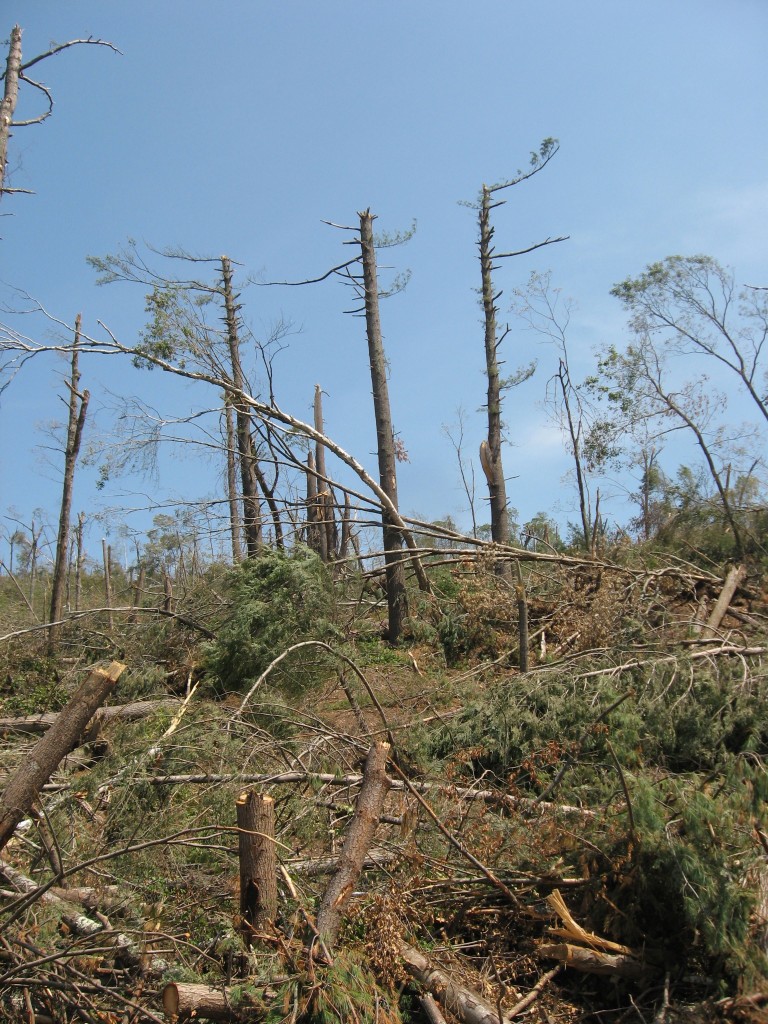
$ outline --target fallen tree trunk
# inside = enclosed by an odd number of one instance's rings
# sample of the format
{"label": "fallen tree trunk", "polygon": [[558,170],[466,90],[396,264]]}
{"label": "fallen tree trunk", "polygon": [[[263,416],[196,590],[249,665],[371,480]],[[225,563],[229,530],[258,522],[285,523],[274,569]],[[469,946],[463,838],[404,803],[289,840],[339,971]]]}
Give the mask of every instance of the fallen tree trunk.
{"label": "fallen tree trunk", "polygon": [[40,892],[37,883],[0,859],[0,876],[6,880],[19,895],[28,894],[33,896],[39,892],[39,902],[51,908],[70,932],[80,936],[96,936],[113,950],[115,957],[120,959],[127,968],[138,974],[144,974],[147,969],[157,972],[165,971],[168,962],[144,953],[134,940],[124,933],[113,930],[109,924],[94,920],[83,913],[79,907],[65,895],[67,891],[59,889],[55,892],[51,890]]}
{"label": "fallen tree trunk", "polygon": [[705,639],[715,637],[737,589],[745,579],[747,574],[745,566],[739,565],[731,568],[728,574],[717,602],[701,632],[701,637]]}
{"label": "fallen tree trunk", "polygon": [[26,756],[23,764],[11,777],[0,799],[0,851],[4,848],[25,814],[29,812],[43,785],[48,781],[60,762],[77,744],[88,723],[113,688],[126,666],[118,662],[112,662],[107,669],[93,668],[86,679],[76,691],[51,727]]}
{"label": "fallen tree trunk", "polygon": [[325,891],[317,916],[317,929],[327,948],[332,948],[338,935],[344,909],[359,878],[375,832],[391,782],[386,773],[386,765],[390,747],[388,743],[378,741],[371,746],[366,761],[361,789],[354,814],[349,824],[346,839],[340,856],[338,869]]}
{"label": "fallen tree trunk", "polygon": [[217,989],[201,984],[173,982],[164,987],[162,994],[163,1011],[172,1019],[186,1020],[191,1018],[223,1022],[236,1021],[241,1018],[236,1009],[232,1007],[230,999],[231,989]]}
{"label": "fallen tree trunk", "polygon": [[[356,774],[341,775],[298,771],[290,771],[276,774],[189,774],[153,776],[145,781],[153,785],[176,785],[195,784],[208,785],[235,782],[246,784],[284,784],[318,782],[334,786],[349,787],[359,785],[364,777]],[[592,819],[596,816],[596,812],[583,807],[535,800],[531,798],[519,797],[493,790],[478,790],[452,786],[448,788],[437,783],[421,782],[411,782],[411,786],[420,793],[440,793],[468,800],[485,802],[522,813],[542,814],[546,811]],[[408,788],[403,781],[391,780],[391,789],[404,791]]]}
{"label": "fallen tree trunk", "polygon": [[[296,861],[287,861],[284,865],[293,873],[302,874],[309,877],[333,873],[339,867],[339,857],[334,857],[327,858],[307,859]],[[399,853],[376,849],[369,851],[362,864],[363,869],[374,868],[390,864],[397,860]]]}
{"label": "fallen tree trunk", "polygon": [[[140,701],[98,709],[93,716],[93,722],[104,723],[116,720],[130,722],[147,717],[157,710],[177,707],[180,702],[178,698],[169,697],[152,700]],[[40,714],[20,717],[0,718],[0,732],[10,731],[31,734],[44,734],[54,725],[59,717],[60,712],[48,712]]]}
{"label": "fallen tree trunk", "polygon": [[401,940],[398,945],[400,955],[409,974],[448,1010],[466,1024],[503,1024],[496,1010],[479,995],[457,982],[445,971],[435,966],[420,951]]}
{"label": "fallen tree trunk", "polygon": [[585,973],[618,976],[631,979],[640,979],[649,971],[646,965],[630,956],[619,954],[609,954],[595,949],[591,949],[566,943],[543,944],[537,949],[540,956],[547,959],[554,959],[567,966]]}

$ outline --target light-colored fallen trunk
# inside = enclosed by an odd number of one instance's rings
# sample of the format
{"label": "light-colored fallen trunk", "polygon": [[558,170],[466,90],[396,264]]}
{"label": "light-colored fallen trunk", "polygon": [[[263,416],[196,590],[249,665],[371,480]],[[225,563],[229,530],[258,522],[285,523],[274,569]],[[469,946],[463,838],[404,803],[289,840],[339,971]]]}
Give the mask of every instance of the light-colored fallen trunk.
{"label": "light-colored fallen trunk", "polygon": [[[121,960],[126,967],[138,974],[143,974],[148,970],[160,972],[166,969],[167,965],[166,961],[145,954],[136,941],[124,933],[115,931],[100,921],[96,921],[84,914],[76,903],[62,896],[66,891],[57,888],[56,892],[50,890],[40,893],[37,901],[53,911],[71,933],[81,936],[98,936],[99,943],[111,948],[115,956]],[[0,859],[0,876],[8,882],[15,892],[21,895],[38,893],[39,889],[37,883],[4,861]]]}
{"label": "light-colored fallen trunk", "polygon": [[[337,870],[339,863],[339,857],[308,859],[296,861],[287,861],[285,865],[291,873],[300,874],[310,877],[326,874],[330,874]],[[369,869],[390,864],[397,860],[399,855],[397,852],[375,849],[369,851],[362,865],[363,869]]]}
{"label": "light-colored fallen trunk", "polygon": [[[338,775],[330,773],[319,773],[296,771],[276,774],[263,773],[257,774],[194,774],[154,776],[144,781],[154,785],[179,785],[192,784],[209,785],[233,782],[245,784],[285,784],[314,782],[343,787],[358,786],[364,777],[357,774]],[[498,806],[524,814],[529,813],[539,816],[547,812],[590,819],[596,817],[596,812],[583,807],[524,798],[494,790],[478,790],[453,786],[447,787],[437,783],[411,782],[412,787],[421,793],[440,793],[463,800],[479,801]],[[396,791],[407,790],[403,781],[391,780],[391,788]]]}
{"label": "light-colored fallen trunk", "polygon": [[0,851],[4,848],[21,820],[29,811],[43,786],[50,778],[62,759],[75,748],[94,714],[114,687],[126,666],[118,662],[112,662],[106,669],[94,667],[58,716],[56,721],[27,754],[23,764],[11,777],[0,799]]}
{"label": "light-colored fallen trunk", "polygon": [[163,1011],[172,1019],[189,1020],[190,1018],[221,1022],[238,1021],[240,1014],[231,1006],[230,995],[232,990],[227,988],[217,989],[201,984],[173,982],[165,986],[162,993]]}
{"label": "light-colored fallen trunk", "polygon": [[539,947],[538,952],[543,957],[557,960],[561,963],[586,973],[614,975],[630,978],[641,978],[647,970],[638,953],[626,946],[587,931],[574,919],[559,891],[556,889],[545,898],[547,903],[563,922],[563,927],[549,927],[548,935],[567,940],[559,943],[546,943]]}
{"label": "light-colored fallen trunk", "polygon": [[732,567],[727,576],[719,597],[709,617],[700,634],[703,639],[716,637],[721,623],[727,612],[736,591],[746,577],[746,568],[742,565]]}
{"label": "light-colored fallen trunk", "polygon": [[336,942],[344,910],[362,871],[362,867],[371,845],[391,782],[386,773],[386,764],[390,749],[389,743],[378,741],[371,746],[366,760],[362,785],[353,816],[349,824],[337,871],[331,880],[323,896],[317,916],[317,929],[327,948],[331,948]]}
{"label": "light-colored fallen trunk", "polygon": [[647,972],[647,966],[633,957],[617,954],[612,954],[567,943],[542,944],[537,951],[542,958],[556,960],[564,965],[586,973],[617,976],[633,979],[642,978]]}
{"label": "light-colored fallen trunk", "polygon": [[[177,698],[170,697],[153,700],[147,700],[109,707],[99,708],[93,716],[92,721],[101,724],[117,720],[129,722],[147,717],[158,710],[176,708],[180,702]],[[8,731],[31,734],[44,734],[53,726],[59,717],[60,712],[48,712],[29,716],[6,718],[0,718],[0,732]]]}
{"label": "light-colored fallen trunk", "polygon": [[465,1024],[503,1024],[496,1011],[483,997],[455,981],[450,974],[432,964],[428,958],[417,949],[400,940],[398,947],[399,953],[409,974],[446,1009],[459,1018]]}

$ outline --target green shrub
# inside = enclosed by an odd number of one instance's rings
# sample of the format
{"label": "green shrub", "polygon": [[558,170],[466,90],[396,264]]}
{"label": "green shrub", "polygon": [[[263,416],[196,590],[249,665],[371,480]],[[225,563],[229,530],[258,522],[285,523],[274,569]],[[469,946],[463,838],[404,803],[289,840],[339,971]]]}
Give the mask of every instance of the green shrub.
{"label": "green shrub", "polygon": [[[218,639],[208,650],[206,668],[218,692],[243,692],[249,689],[275,658],[292,645],[305,640],[328,640],[338,636],[333,621],[333,595],[330,577],[319,557],[305,547],[297,547],[288,552],[266,549],[257,559],[249,559],[233,570],[227,582],[232,610],[230,618],[220,630]],[[323,660],[317,649],[307,648],[286,659],[270,675],[270,684],[292,692],[300,691],[310,682]]]}

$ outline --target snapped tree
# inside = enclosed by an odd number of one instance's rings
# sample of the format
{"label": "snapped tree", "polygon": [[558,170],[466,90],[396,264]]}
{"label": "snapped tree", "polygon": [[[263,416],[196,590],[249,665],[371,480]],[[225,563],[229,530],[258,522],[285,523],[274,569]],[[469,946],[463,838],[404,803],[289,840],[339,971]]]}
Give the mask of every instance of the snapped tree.
{"label": "snapped tree", "polygon": [[[0,104],[0,198],[5,193],[31,193],[28,189],[7,187],[6,183],[8,159],[8,144],[12,134],[12,129],[26,127],[41,123],[52,115],[54,102],[51,92],[44,84],[31,78],[27,72],[34,66],[68,48],[79,45],[89,45],[105,46],[117,53],[121,52],[112,43],[90,37],[86,39],[77,39],[53,46],[47,51],[24,62],[22,56],[22,28],[16,24],[11,31],[6,68],[0,77],[4,84],[3,98]],[[14,120],[21,84],[27,84],[42,94],[47,107],[40,115],[22,120]]]}
{"label": "snapped tree", "polygon": [[[505,393],[531,376],[536,364],[531,364],[505,380],[501,375],[500,346],[510,332],[509,325],[500,330],[498,322],[498,300],[503,292],[495,288],[493,275],[501,260],[526,254],[547,245],[565,240],[568,236],[549,238],[520,250],[498,253],[493,244],[494,228],[491,222],[491,211],[507,202],[497,194],[529,179],[544,169],[560,148],[556,139],[548,138],[541,143],[539,151],[531,153],[530,168],[526,171],[519,171],[515,177],[490,185],[483,185],[477,202],[473,207],[478,210],[479,235],[478,242],[481,276],[481,298],[484,316],[484,343],[487,392],[486,406],[488,423],[488,438],[482,442],[480,454],[481,463],[488,485],[491,518],[491,537],[496,544],[510,543],[510,530],[506,481],[502,457],[503,426],[502,415],[502,400]],[[511,565],[499,559],[495,572],[513,582]]]}

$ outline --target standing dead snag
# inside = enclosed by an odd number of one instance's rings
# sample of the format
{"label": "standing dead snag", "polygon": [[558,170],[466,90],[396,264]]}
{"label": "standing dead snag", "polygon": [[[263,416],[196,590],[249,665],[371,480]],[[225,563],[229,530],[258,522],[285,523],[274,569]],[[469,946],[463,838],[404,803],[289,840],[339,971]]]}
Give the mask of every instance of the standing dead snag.
{"label": "standing dead snag", "polygon": [[[491,518],[491,531],[493,542],[507,545],[510,541],[510,529],[506,485],[501,452],[503,430],[501,410],[503,392],[529,378],[535,369],[533,364],[504,381],[500,375],[499,348],[509,332],[508,326],[499,336],[497,319],[498,311],[497,302],[503,292],[494,289],[493,272],[497,267],[497,260],[525,254],[538,248],[564,240],[564,237],[549,238],[520,251],[497,253],[492,243],[494,231],[490,218],[492,210],[504,204],[506,200],[494,198],[496,193],[525,181],[543,169],[557,152],[559,147],[555,139],[548,138],[543,141],[538,152],[531,155],[531,168],[526,172],[520,172],[512,179],[489,186],[483,184],[478,202],[479,236],[478,242],[481,271],[481,296],[484,314],[484,339],[487,385],[488,438],[483,441],[480,454],[482,466],[488,483]],[[511,570],[507,563],[499,561],[495,571],[512,582]]]}
{"label": "standing dead snag", "polygon": [[241,793],[236,803],[240,874],[240,902],[241,928],[246,949],[250,947],[255,936],[268,930],[274,922],[277,912],[277,867],[274,837],[275,823],[273,799],[267,795],[261,795],[254,790]]}
{"label": "standing dead snag", "polygon": [[[398,506],[395,439],[388,392],[387,369],[380,323],[376,257],[372,226],[375,216],[368,209],[359,213],[360,223],[360,244],[362,256],[364,303],[376,426],[380,485],[397,510]],[[401,635],[406,614],[406,595],[402,551],[403,537],[393,523],[387,511],[382,511],[383,542],[385,557],[388,612],[388,639],[395,644]]]}
{"label": "standing dead snag", "polygon": [[89,399],[89,391],[79,392],[78,387],[80,378],[79,365],[79,347],[82,315],[78,314],[75,320],[75,330],[72,348],[71,373],[67,386],[70,392],[67,430],[64,453],[64,474],[55,559],[51,588],[50,615],[51,627],[48,638],[48,655],[53,656],[56,652],[59,628],[56,624],[62,616],[66,581],[73,488],[76,462],[79,452]]}
{"label": "standing dead snag", "polygon": [[126,666],[113,661],[106,669],[94,667],[60,714],[55,723],[33,747],[22,766],[12,775],[0,799],[0,851],[4,848],[21,820],[29,810],[44,784],[48,781],[62,759],[75,747],[89,722],[115,685]]}
{"label": "standing dead snag", "polygon": [[[26,127],[43,122],[51,115],[53,108],[53,100],[50,91],[45,85],[30,78],[25,73],[31,67],[69,47],[89,44],[108,47],[118,54],[120,52],[113,44],[103,40],[90,38],[73,40],[56,46],[24,63],[22,61],[22,28],[16,24],[11,31],[9,50],[5,71],[0,76],[0,80],[4,80],[4,93],[0,108],[0,197],[5,193],[29,192],[25,189],[9,188],[5,186],[7,163],[7,150],[12,128]],[[18,99],[19,87],[24,81],[45,95],[49,109],[36,117],[21,121],[13,121]]]}
{"label": "standing dead snag", "polygon": [[373,839],[391,782],[386,773],[386,765],[390,747],[387,742],[375,742],[370,749],[365,764],[362,786],[341,854],[338,869],[325,891],[317,917],[317,930],[329,950],[336,943],[344,910],[362,871],[363,864]]}

